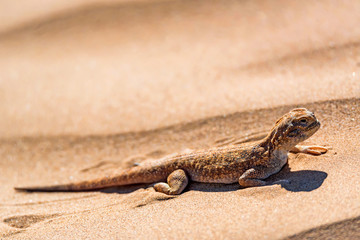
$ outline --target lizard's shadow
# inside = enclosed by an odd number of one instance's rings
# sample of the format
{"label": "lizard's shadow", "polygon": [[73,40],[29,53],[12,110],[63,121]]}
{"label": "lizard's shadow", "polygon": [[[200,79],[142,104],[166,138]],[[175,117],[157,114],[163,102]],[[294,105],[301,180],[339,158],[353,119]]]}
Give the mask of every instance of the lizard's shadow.
{"label": "lizard's shadow", "polygon": [[321,186],[328,175],[326,172],[315,170],[309,170],[291,171],[291,169],[287,163],[279,173],[269,177],[267,180],[268,181],[273,184],[279,184],[285,189],[289,191],[296,192],[309,192],[317,189]]}
{"label": "lizard's shadow", "polygon": [[133,185],[121,186],[115,187],[111,187],[98,190],[99,192],[106,193],[111,193],[126,194],[134,192],[140,189],[143,189],[151,186],[152,185],[144,184],[135,184]]}
{"label": "lizard's shadow", "polygon": [[[328,175],[326,172],[314,170],[308,170],[292,171],[287,163],[282,170],[277,174],[273,175],[266,179],[267,185],[274,185],[279,184],[285,189],[292,192],[309,192],[319,188],[327,177]],[[219,192],[236,191],[241,189],[238,184],[229,184],[231,185],[217,184],[194,183],[190,185],[190,190],[200,191],[207,192]]]}

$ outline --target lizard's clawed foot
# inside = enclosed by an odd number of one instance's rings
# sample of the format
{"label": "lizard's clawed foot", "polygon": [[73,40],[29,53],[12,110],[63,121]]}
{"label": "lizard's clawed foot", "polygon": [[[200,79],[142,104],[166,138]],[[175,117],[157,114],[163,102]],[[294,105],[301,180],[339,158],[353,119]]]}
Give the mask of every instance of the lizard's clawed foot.
{"label": "lizard's clawed foot", "polygon": [[154,185],[154,189],[158,192],[160,192],[164,193],[168,195],[175,195],[179,194],[184,190],[188,183],[188,178],[185,173],[182,169],[178,169],[173,172],[169,175],[167,179],[167,183],[161,182]]}
{"label": "lizard's clawed foot", "polygon": [[246,172],[241,175],[238,181],[239,185],[242,187],[251,187],[262,186],[266,185],[266,182],[259,179],[257,179],[263,175],[263,172],[254,168],[251,169],[248,169]]}
{"label": "lizard's clawed foot", "polygon": [[320,155],[326,153],[328,150],[328,148],[320,146],[296,146],[289,152],[296,153],[303,153],[315,155]]}

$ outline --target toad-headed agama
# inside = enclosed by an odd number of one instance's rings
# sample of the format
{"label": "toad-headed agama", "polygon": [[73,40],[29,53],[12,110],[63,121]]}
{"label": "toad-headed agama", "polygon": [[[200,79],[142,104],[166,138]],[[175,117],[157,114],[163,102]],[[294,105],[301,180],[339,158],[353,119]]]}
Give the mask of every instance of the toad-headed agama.
{"label": "toad-headed agama", "polygon": [[156,191],[171,195],[179,194],[183,191],[190,181],[209,183],[218,183],[229,184],[238,182],[241,187],[249,187],[266,185],[265,179],[274,174],[280,171],[287,162],[289,152],[319,155],[326,152],[327,148],[319,146],[297,146],[297,144],[305,140],[311,136],[320,128],[320,124],[313,113],[304,108],[297,108],[286,114],[276,121],[275,125],[264,139],[252,145],[242,146],[230,146],[197,151],[152,161],[146,161],[139,165],[122,171],[114,176],[109,176],[93,180],[60,185],[27,187],[16,187],[15,189],[19,191],[40,191],[44,192],[69,191],[82,191],[93,190],[116,186],[120,186],[143,183],[156,183],[154,187]]}

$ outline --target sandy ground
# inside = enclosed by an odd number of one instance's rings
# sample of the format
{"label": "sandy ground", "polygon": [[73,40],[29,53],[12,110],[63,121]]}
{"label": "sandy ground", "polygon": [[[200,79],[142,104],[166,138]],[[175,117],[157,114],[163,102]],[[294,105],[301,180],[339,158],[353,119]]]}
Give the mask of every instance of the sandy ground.
{"label": "sandy ground", "polygon": [[[110,1],[88,5],[80,1],[66,1],[52,5],[45,4],[35,13],[25,4],[21,11],[5,1],[0,4],[0,11],[12,16],[0,25],[0,128],[0,235],[4,239],[121,239],[132,238],[177,239],[184,238],[207,239],[211,238],[234,239],[299,239],[307,237],[349,239],[360,238],[360,161],[360,104],[360,2],[356,1],[229,1]],[[306,143],[328,146],[331,150],[323,156],[290,155],[289,164],[269,182],[287,178],[291,182],[241,190],[238,185],[192,184],[181,196],[171,197],[155,192],[151,186],[142,185],[81,193],[15,193],[12,188],[16,185],[35,185],[66,182],[99,177],[138,162],[192,149],[208,148],[221,144],[223,139],[251,141],[266,134],[277,118],[296,106],[306,107],[315,112],[323,127]]]}

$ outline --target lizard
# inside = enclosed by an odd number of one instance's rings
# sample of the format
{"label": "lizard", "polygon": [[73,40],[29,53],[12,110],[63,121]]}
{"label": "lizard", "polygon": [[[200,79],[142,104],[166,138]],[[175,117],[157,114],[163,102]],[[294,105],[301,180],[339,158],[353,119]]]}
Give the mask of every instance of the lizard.
{"label": "lizard", "polygon": [[287,113],[277,120],[274,126],[265,138],[255,143],[244,146],[228,146],[195,151],[188,153],[171,156],[152,161],[146,161],[136,166],[123,170],[113,176],[108,176],[93,180],[59,185],[26,187],[15,187],[15,190],[33,192],[67,192],[97,190],[109,187],[137,184],[148,184],[155,183],[153,186],[155,191],[171,195],[176,195],[182,193],[190,181],[198,182],[232,184],[238,182],[241,187],[250,187],[263,186],[267,184],[266,179],[271,175],[278,173],[288,161],[288,152],[297,153],[305,153],[315,155],[320,155],[327,152],[327,148],[320,146],[301,146],[297,144],[311,137],[320,127],[320,123],[312,112],[304,108],[296,108]]}

